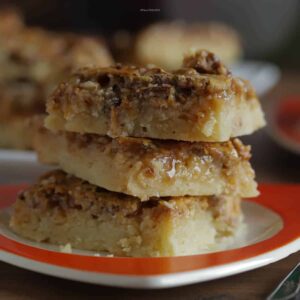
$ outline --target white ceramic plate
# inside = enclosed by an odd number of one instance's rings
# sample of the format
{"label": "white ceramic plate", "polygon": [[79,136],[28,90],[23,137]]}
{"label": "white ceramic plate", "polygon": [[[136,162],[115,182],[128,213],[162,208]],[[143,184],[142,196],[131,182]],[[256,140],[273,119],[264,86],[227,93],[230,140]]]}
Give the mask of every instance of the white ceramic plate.
{"label": "white ceramic plate", "polygon": [[233,74],[242,78],[250,81],[253,85],[258,95],[262,96],[267,93],[270,89],[276,85],[280,78],[280,69],[275,65],[271,63],[260,61],[241,61],[231,66],[230,68]]}
{"label": "white ceramic plate", "polygon": [[0,232],[0,260],[27,269],[45,274],[79,281],[112,286],[136,288],[162,288],[178,286],[220,278],[257,268],[279,260],[300,249],[300,231],[298,214],[300,210],[300,186],[270,185],[263,185],[261,188],[262,194],[257,200],[245,201],[243,207],[247,229],[244,235],[238,236],[233,243],[216,252],[189,256],[154,258],[132,258],[110,257],[98,253],[73,250],[71,254],[62,252],[59,247],[40,243],[30,242],[14,234],[8,227],[8,221],[9,207],[17,192],[18,187],[1,187],[0,192],[0,198],[3,197]]}

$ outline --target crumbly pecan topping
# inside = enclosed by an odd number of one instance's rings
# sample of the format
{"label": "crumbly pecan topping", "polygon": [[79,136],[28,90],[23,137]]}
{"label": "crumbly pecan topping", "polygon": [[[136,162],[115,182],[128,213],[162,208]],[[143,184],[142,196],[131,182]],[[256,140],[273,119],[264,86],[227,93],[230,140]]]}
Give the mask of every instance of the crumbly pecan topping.
{"label": "crumbly pecan topping", "polygon": [[129,113],[134,109],[139,110],[143,108],[146,102],[148,107],[159,108],[177,107],[184,110],[184,106],[189,107],[193,104],[214,98],[226,100],[234,96],[246,96],[246,98],[255,97],[255,94],[252,88],[247,82],[237,78],[232,77],[227,70],[218,60],[214,55],[206,51],[202,50],[192,56],[185,59],[185,65],[182,69],[172,72],[167,72],[159,68],[152,68],[118,65],[108,68],[83,68],[74,73],[70,80],[60,84],[54,92],[49,98],[47,107],[49,113],[57,111],[63,114],[67,119],[79,113],[87,113],[96,117],[101,113],[108,113],[115,109],[121,108]]}
{"label": "crumbly pecan topping", "polygon": [[[207,208],[207,203],[210,197],[203,196],[197,197],[174,197],[152,198],[148,201],[141,202],[138,198],[115,192],[111,192],[71,175],[59,170],[54,170],[43,175],[37,183],[23,191],[19,196],[19,200],[24,201],[33,209],[37,209],[45,211],[54,207],[58,207],[64,211],[71,209],[75,209],[89,211],[94,218],[103,213],[114,215],[120,213],[125,217],[132,217],[142,213],[143,209],[156,207],[162,205],[166,212],[170,210],[169,206],[176,207],[176,203],[183,203],[187,201],[199,201],[203,202],[203,206]],[[167,202],[171,204],[168,206]]]}
{"label": "crumbly pecan topping", "polygon": [[216,55],[208,51],[203,50],[201,51],[195,52],[195,53],[185,57],[183,61],[183,66],[187,68],[191,68],[195,69],[198,73],[208,74],[227,75],[231,74],[229,70],[226,67],[220,60]]}
{"label": "crumbly pecan topping", "polygon": [[[139,202],[136,198],[128,196],[124,194],[114,193],[105,190],[64,172],[59,170],[55,170],[43,175],[37,183],[20,194],[19,199],[27,202],[32,208],[36,208],[46,210],[52,207],[58,206],[65,210],[72,208],[75,209],[90,210],[95,214],[104,211],[111,214],[115,214],[122,209],[128,213],[126,214],[134,214],[139,208]],[[120,199],[123,202],[120,204]]]}

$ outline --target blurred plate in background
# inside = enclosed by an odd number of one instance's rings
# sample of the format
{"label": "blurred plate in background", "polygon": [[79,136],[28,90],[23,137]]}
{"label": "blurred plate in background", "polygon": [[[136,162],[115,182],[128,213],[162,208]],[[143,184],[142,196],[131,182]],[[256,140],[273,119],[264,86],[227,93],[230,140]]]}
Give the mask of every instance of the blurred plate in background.
{"label": "blurred plate in background", "polygon": [[281,73],[279,68],[274,64],[266,62],[258,61],[241,61],[234,64],[230,68],[233,74],[242,78],[250,81],[254,87],[256,91],[259,96],[263,96],[265,94],[277,84],[280,78]]}
{"label": "blurred plate in background", "polygon": [[42,165],[37,162],[36,155],[33,151],[8,150],[7,150],[0,150],[0,184],[13,184],[27,182],[32,182],[44,172],[50,169],[49,167]]}
{"label": "blurred plate in background", "polygon": [[13,160],[18,161],[22,161],[35,162],[36,160],[36,154],[32,151],[15,150],[7,149],[0,149],[0,158],[1,162],[4,161],[9,161]]}

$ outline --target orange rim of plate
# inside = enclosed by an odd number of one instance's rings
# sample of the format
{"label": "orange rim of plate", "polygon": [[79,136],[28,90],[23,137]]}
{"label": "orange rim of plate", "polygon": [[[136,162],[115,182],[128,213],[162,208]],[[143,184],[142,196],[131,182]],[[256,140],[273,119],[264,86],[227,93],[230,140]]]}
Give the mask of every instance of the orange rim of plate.
{"label": "orange rim of plate", "polygon": [[[144,258],[110,257],[98,257],[83,255],[64,253],[38,248],[24,244],[4,236],[0,234],[0,250],[25,258],[39,262],[82,271],[120,275],[163,275],[181,272],[193,271],[235,262],[255,257],[277,249],[294,241],[300,237],[299,213],[300,209],[300,185],[278,185],[264,184],[260,186],[261,195],[254,199],[249,200],[262,205],[272,210],[280,215],[284,223],[284,227],[279,233],[268,239],[255,244],[236,249],[229,250],[213,253],[188,256],[172,257]],[[3,209],[11,205],[15,200],[18,193],[24,186],[4,186],[0,187],[0,209]]]}

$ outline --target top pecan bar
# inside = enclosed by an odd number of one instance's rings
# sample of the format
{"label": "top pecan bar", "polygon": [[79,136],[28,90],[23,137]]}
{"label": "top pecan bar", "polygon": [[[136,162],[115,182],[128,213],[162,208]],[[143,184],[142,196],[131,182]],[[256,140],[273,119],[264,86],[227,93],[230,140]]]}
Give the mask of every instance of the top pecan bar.
{"label": "top pecan bar", "polygon": [[206,141],[213,142],[230,140],[230,138],[251,133],[265,124],[263,113],[260,104],[252,87],[247,81],[233,76],[214,54],[201,50],[184,58],[182,68],[173,72],[168,72],[155,67],[139,67],[118,65],[108,68],[84,68],[74,73],[69,80],[59,85],[47,102],[47,110],[49,114],[46,120],[46,126],[52,130],[63,130],[84,133],[94,133],[114,137],[125,136],[188,141]]}

